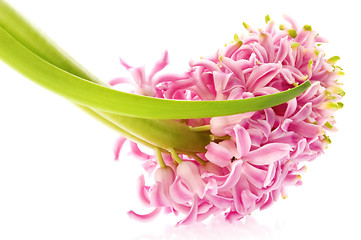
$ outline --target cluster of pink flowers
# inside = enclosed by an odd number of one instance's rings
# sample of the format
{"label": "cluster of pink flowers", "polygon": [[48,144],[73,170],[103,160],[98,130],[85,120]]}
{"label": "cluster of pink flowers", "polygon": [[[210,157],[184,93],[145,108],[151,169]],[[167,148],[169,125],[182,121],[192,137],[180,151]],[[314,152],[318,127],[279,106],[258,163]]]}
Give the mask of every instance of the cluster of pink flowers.
{"label": "cluster of pink flowers", "polygon": [[[302,162],[313,160],[321,154],[330,141],[325,131],[334,129],[334,112],[344,106],[339,102],[344,94],[337,80],[343,73],[335,63],[339,57],[326,58],[319,45],[325,42],[308,24],[299,29],[291,19],[285,18],[289,23],[289,27],[282,25],[277,29],[273,21],[268,21],[265,30],[252,29],[249,25],[244,24],[248,32],[247,36],[239,37],[212,56],[195,61],[190,61],[190,70],[183,74],[163,74],[159,73],[168,63],[167,53],[154,67],[150,74],[146,76],[144,68],[132,67],[121,61],[122,65],[128,69],[135,83],[135,93],[159,98],[195,100],[228,100],[249,98],[284,91],[309,79],[313,85],[307,91],[287,103],[260,111],[227,116],[202,119],[191,119],[186,122],[190,127],[202,127],[214,136],[214,140],[206,148],[207,152],[194,155],[179,155],[180,161],[176,162],[169,153],[162,153],[163,166],[158,165],[156,154],[152,155],[142,152],[135,142],[130,143],[132,153],[144,162],[144,167],[150,175],[154,176],[155,184],[147,186],[143,175],[139,180],[139,194],[142,201],[147,205],[155,209],[148,214],[140,215],[131,210],[128,215],[141,219],[148,219],[163,211],[167,213],[181,213],[186,216],[177,224],[188,224],[205,219],[211,215],[222,213],[228,221],[238,220],[255,210],[267,208],[281,196],[285,199],[287,186],[301,185],[300,173],[306,169]],[[120,138],[116,150],[117,155],[125,139]],[[112,85],[123,83],[125,79],[119,78],[112,81]]]}

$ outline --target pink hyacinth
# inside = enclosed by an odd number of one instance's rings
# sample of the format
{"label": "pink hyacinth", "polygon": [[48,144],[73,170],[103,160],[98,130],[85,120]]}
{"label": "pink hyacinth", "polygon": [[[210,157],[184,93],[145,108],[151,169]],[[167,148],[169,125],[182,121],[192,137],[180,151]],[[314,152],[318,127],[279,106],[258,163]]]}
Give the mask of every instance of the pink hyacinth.
{"label": "pink hyacinth", "polygon": [[[255,210],[267,208],[281,196],[286,197],[286,187],[302,184],[300,175],[305,169],[304,162],[311,161],[321,154],[330,142],[326,132],[334,129],[334,112],[344,106],[339,102],[344,94],[337,79],[344,73],[335,64],[339,57],[326,58],[319,44],[326,42],[308,25],[298,28],[292,20],[286,17],[291,26],[281,26],[279,31],[272,21],[268,21],[265,30],[256,30],[244,23],[249,34],[241,39],[236,35],[234,41],[210,57],[190,62],[190,70],[183,74],[163,74],[159,73],[168,63],[168,56],[166,52],[147,77],[143,68],[134,68],[122,61],[122,65],[129,70],[135,83],[135,93],[167,99],[206,100],[228,100],[248,98],[282,92],[309,79],[313,85],[301,95],[287,103],[260,111],[227,116],[201,119],[190,119],[185,123],[194,128],[200,127],[214,136],[214,140],[206,147],[207,152],[194,155],[177,154],[179,158],[176,162],[170,153],[161,153],[161,158],[142,152],[135,143],[131,143],[131,152],[143,161],[145,170],[154,177],[155,183],[149,186],[145,184],[144,177],[140,177],[138,192],[143,202],[153,209],[149,214],[141,215],[130,210],[129,215],[135,218],[144,220],[155,216],[162,210],[166,213],[181,213],[186,216],[177,224],[190,224],[196,221],[201,221],[212,215],[223,213],[226,219],[230,221],[238,220]],[[116,150],[116,157],[124,142],[124,138],[120,138]],[[124,78],[112,81],[113,85],[123,83]],[[163,163],[158,165],[159,160]]]}

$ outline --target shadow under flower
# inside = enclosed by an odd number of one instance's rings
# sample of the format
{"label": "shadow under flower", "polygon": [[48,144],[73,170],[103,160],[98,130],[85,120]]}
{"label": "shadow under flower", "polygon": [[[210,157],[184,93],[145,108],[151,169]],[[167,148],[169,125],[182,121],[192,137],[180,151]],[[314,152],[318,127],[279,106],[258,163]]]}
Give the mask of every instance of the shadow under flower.
{"label": "shadow under flower", "polygon": [[164,227],[163,232],[158,234],[152,233],[143,233],[135,238],[134,240],[199,240],[205,239],[210,240],[226,239],[228,240],[249,239],[277,239],[281,235],[282,223],[274,222],[271,224],[262,223],[257,221],[255,217],[249,216],[240,221],[232,223],[226,222],[223,216],[217,216],[210,219],[205,222],[201,222],[190,225],[184,225],[176,227],[168,225]]}

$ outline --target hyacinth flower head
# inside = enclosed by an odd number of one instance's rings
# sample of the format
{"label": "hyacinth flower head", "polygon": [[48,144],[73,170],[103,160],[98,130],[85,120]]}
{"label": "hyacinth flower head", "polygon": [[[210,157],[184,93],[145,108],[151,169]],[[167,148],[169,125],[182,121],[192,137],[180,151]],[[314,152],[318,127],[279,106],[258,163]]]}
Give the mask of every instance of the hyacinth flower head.
{"label": "hyacinth flower head", "polygon": [[[112,80],[109,84],[100,80],[86,70],[6,3],[0,1],[0,59],[36,83],[66,98],[90,115],[123,135],[116,143],[115,153],[117,158],[125,142],[129,141],[131,153],[143,161],[143,167],[154,180],[152,185],[147,184],[143,175],[139,177],[138,193],[142,202],[153,209],[147,214],[140,214],[130,210],[129,215],[138,219],[150,219],[161,212],[185,215],[178,224],[188,224],[206,219],[212,215],[223,214],[228,221],[238,220],[255,210],[267,208],[281,195],[285,198],[287,186],[301,184],[300,173],[305,169],[301,162],[312,160],[321,154],[330,141],[325,131],[334,129],[333,112],[342,107],[340,99],[344,94],[337,80],[342,73],[339,67],[335,66],[338,57],[326,58],[318,45],[324,41],[307,25],[300,29],[288,18],[290,25],[278,30],[268,18],[265,30],[255,30],[244,24],[249,34],[243,37],[236,36],[233,41],[214,55],[190,62],[190,69],[180,74],[163,74],[162,70],[169,64],[167,51],[148,74],[142,67],[133,67],[121,59],[121,64],[129,71],[130,77],[122,77]],[[126,93],[115,90],[112,86],[129,82],[134,85],[134,93]],[[140,145],[151,148],[155,154],[144,153]]]}
{"label": "hyacinth flower head", "polygon": [[[147,77],[143,68],[130,67],[122,59],[121,64],[128,69],[135,84],[135,92],[152,92],[157,98],[196,100],[227,100],[244,99],[278,93],[309,80],[312,85],[303,94],[285,103],[271,108],[228,116],[186,120],[186,124],[194,131],[209,133],[213,136],[212,140],[206,147],[206,151],[192,155],[169,153],[150,155],[140,151],[134,142],[131,152],[144,162],[144,168],[151,175],[155,175],[155,185],[145,185],[144,176],[139,179],[139,190],[141,197],[147,205],[155,209],[150,213],[142,215],[130,210],[129,215],[138,219],[147,219],[153,217],[162,209],[166,212],[181,212],[187,216],[178,224],[186,224],[204,220],[209,216],[222,213],[228,221],[238,220],[257,209],[266,209],[280,197],[287,198],[287,186],[296,186],[302,184],[300,174],[306,170],[304,163],[321,155],[330,142],[327,132],[335,129],[334,112],[343,106],[340,101],[344,94],[338,79],[343,73],[340,67],[336,66],[337,56],[326,59],[320,45],[326,41],[308,26],[298,27],[291,18],[286,16],[290,26],[282,25],[277,30],[274,22],[267,17],[265,30],[256,30],[244,23],[245,28],[249,33],[241,38],[236,34],[233,41],[214,55],[190,62],[190,70],[181,75],[165,75],[152,73]],[[167,52],[154,68],[158,70],[167,63]],[[123,81],[113,80],[112,84],[118,84]],[[119,146],[114,153],[118,156]],[[124,139],[120,139],[118,143],[123,143]]]}

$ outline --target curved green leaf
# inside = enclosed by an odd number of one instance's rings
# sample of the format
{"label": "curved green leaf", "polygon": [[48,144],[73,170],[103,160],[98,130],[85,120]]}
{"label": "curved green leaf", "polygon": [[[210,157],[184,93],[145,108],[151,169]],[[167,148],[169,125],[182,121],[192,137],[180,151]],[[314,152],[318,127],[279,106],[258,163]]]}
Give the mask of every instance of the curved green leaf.
{"label": "curved green leaf", "polygon": [[108,85],[108,84],[95,77],[63,50],[43,32],[38,28],[32,24],[8,4],[4,1],[0,0],[0,26],[6,31],[15,39],[25,47],[44,60],[60,68],[75,75],[90,81],[98,83],[102,85]]}
{"label": "curved green leaf", "polygon": [[[172,120],[144,119],[124,116],[108,113],[77,104],[74,104],[88,114],[132,141],[134,141],[150,148],[161,148],[161,152],[171,148],[176,149],[179,153],[204,152],[211,139],[210,135],[193,132],[187,125]],[[41,31],[33,25],[14,9],[3,1],[0,0],[0,27],[3,27],[9,34],[26,48],[45,61],[65,71],[89,81],[105,86],[110,86],[106,83],[101,81],[90,73]]]}
{"label": "curved green leaf", "polygon": [[[110,86],[105,82],[103,82],[93,75],[62,49],[44,33],[38,28],[32,24],[13,8],[3,0],[0,0],[0,27],[4,28],[10,35],[25,47],[36,55],[55,66],[63,70],[92,82],[105,86]],[[101,112],[91,108],[77,104],[74,105],[105,125],[116,131],[125,137],[143,145],[153,148],[156,147],[151,143],[145,141],[140,136],[135,136],[128,131],[115,120],[111,116],[105,117],[101,115]],[[171,135],[172,129],[167,128]],[[123,116],[124,120],[130,117]]]}
{"label": "curved green leaf", "polygon": [[141,118],[166,119],[180,119],[212,117],[229,115],[260,110],[278,105],[288,101],[296,97],[305,91],[311,84],[307,81],[299,86],[289,90],[275,94],[240,100],[212,101],[196,101],[168,100],[136,95],[122,92],[90,82],[67,72],[53,65],[36,55],[18,42],[2,28],[0,28],[0,57],[7,63],[15,69],[30,79],[42,86],[76,103],[106,112],[122,115]]}

